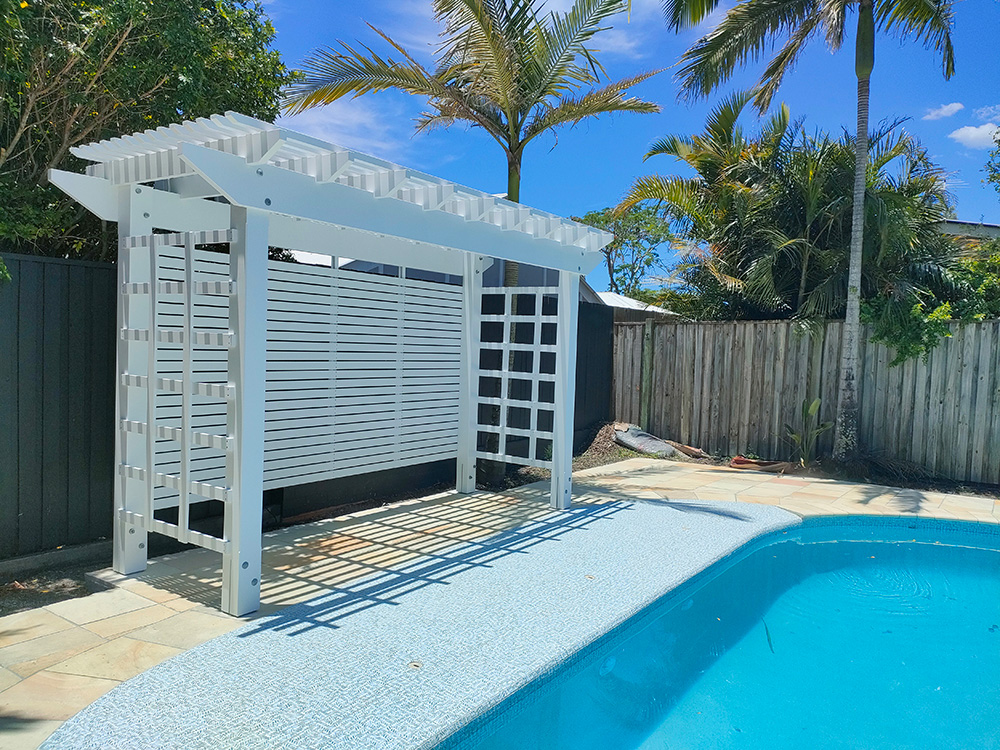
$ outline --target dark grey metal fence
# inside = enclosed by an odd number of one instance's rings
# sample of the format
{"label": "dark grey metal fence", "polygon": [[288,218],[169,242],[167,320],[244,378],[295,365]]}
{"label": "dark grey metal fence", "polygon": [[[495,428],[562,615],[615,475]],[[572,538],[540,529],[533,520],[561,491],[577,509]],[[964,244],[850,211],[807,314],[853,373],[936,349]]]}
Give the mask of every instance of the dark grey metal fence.
{"label": "dark grey metal fence", "polygon": [[116,269],[110,264],[54,259],[3,253],[2,257],[13,280],[0,284],[0,559],[95,540],[110,535],[112,514],[114,387],[114,338],[116,299]]}

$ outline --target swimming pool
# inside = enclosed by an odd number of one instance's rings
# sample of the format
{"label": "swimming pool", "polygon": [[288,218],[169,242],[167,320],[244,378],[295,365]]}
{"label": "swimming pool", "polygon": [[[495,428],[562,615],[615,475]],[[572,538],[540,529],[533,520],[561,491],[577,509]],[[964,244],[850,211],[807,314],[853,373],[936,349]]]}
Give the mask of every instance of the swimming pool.
{"label": "swimming pool", "polygon": [[1000,748],[1000,528],[959,522],[844,518],[807,521],[800,527],[762,537],[692,579],[543,678],[480,717],[441,746],[495,750],[538,748],[676,750],[745,748],[790,749]]}

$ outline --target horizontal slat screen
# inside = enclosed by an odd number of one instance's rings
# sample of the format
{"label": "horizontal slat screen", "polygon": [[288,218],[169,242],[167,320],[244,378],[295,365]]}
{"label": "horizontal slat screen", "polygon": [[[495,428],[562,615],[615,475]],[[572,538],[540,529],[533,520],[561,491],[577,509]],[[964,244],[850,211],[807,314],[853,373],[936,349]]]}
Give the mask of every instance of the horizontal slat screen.
{"label": "horizontal slat screen", "polygon": [[[456,457],[458,444],[458,406],[461,370],[462,292],[461,286],[269,260],[268,300],[248,303],[268,305],[264,486],[268,489]],[[195,297],[194,329],[222,333],[229,330],[229,298],[222,294],[202,294]],[[226,348],[195,345],[193,372],[197,382],[224,385],[229,381]],[[191,447],[191,476],[194,481],[226,485],[226,454],[212,447]],[[192,428],[198,432],[226,435],[227,405],[223,400],[193,395]],[[228,254],[195,250],[195,282],[228,280]],[[182,329],[184,295],[159,295],[157,324],[160,329]],[[183,282],[183,248],[163,247],[158,250],[159,281]],[[158,378],[182,378],[182,345],[160,343],[157,362]],[[181,394],[156,392],[156,424],[180,428]],[[163,438],[156,443],[157,472],[179,474],[180,445]],[[156,490],[158,508],[176,504],[177,492],[161,487]],[[148,249],[133,249],[133,268],[147,266]],[[132,326],[144,329],[144,316],[140,309]]]}

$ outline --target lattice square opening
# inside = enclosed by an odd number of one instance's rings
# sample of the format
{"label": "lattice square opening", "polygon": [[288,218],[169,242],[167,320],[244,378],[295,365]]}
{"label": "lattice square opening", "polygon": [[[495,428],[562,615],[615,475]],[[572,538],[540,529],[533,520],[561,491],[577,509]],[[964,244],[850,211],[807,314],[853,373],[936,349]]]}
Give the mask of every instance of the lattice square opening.
{"label": "lattice square opening", "polygon": [[500,371],[504,370],[503,353],[501,350],[483,349],[480,352],[480,362],[479,366],[481,370]]}
{"label": "lattice square opening", "polygon": [[531,430],[531,408],[509,406],[507,410],[507,415],[506,426],[512,428],[526,430]]}
{"label": "lattice square opening", "polygon": [[506,295],[502,294],[488,294],[484,293],[482,296],[481,313],[484,315],[504,315],[505,311]]}
{"label": "lattice square opening", "polygon": [[552,432],[554,423],[554,411],[543,409],[536,410],[536,430],[546,432]]}
{"label": "lattice square opening", "polygon": [[477,451],[495,454],[500,452],[500,437],[498,433],[479,431],[477,434]]}
{"label": "lattice square opening", "polygon": [[533,389],[532,385],[533,381],[515,378],[511,378],[508,382],[508,391],[507,398],[511,400],[522,401],[533,401]]}
{"label": "lattice square opening", "polygon": [[516,294],[511,296],[516,300],[512,303],[512,315],[519,316],[534,316],[536,313],[536,294]]}
{"label": "lattice square opening", "polygon": [[555,385],[553,382],[541,381],[538,384],[538,401],[544,403],[555,404]]}
{"label": "lattice square opening", "polygon": [[510,359],[510,371],[520,373],[533,373],[534,353],[530,351],[512,351]]}
{"label": "lattice square opening", "polygon": [[501,407],[490,404],[478,404],[477,424],[481,425],[499,427],[500,423],[500,419]]}
{"label": "lattice square opening", "polygon": [[489,398],[500,398],[502,394],[502,380],[498,377],[488,377],[482,376],[479,380],[479,396]]}
{"label": "lattice square opening", "polygon": [[504,337],[504,324],[500,322],[485,321],[481,323],[481,329],[480,340],[484,343],[503,343]]}
{"label": "lattice square opening", "polygon": [[554,352],[541,352],[539,355],[539,366],[538,373],[545,374],[554,375],[556,371],[556,356]]}
{"label": "lattice square opening", "polygon": [[530,450],[530,440],[526,437],[508,435],[506,441],[504,453],[510,457],[519,458],[529,458]]}
{"label": "lattice square opening", "polygon": [[514,326],[513,322],[511,326],[512,343],[529,345],[534,343],[535,335],[535,329],[536,323],[531,321],[522,321],[518,320]]}
{"label": "lattice square opening", "polygon": [[535,455],[533,458],[540,461],[552,461],[553,441],[547,438],[537,438],[535,445]]}

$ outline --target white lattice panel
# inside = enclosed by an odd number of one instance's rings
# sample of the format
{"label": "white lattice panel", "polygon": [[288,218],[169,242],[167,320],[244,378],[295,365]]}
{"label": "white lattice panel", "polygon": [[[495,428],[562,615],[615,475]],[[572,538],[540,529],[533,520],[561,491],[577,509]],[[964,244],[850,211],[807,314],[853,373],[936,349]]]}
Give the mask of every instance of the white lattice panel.
{"label": "white lattice panel", "polygon": [[478,381],[477,415],[477,457],[508,463],[551,469],[556,395],[555,388],[558,341],[558,287],[504,287],[482,289],[479,315],[478,369],[474,370]]}

